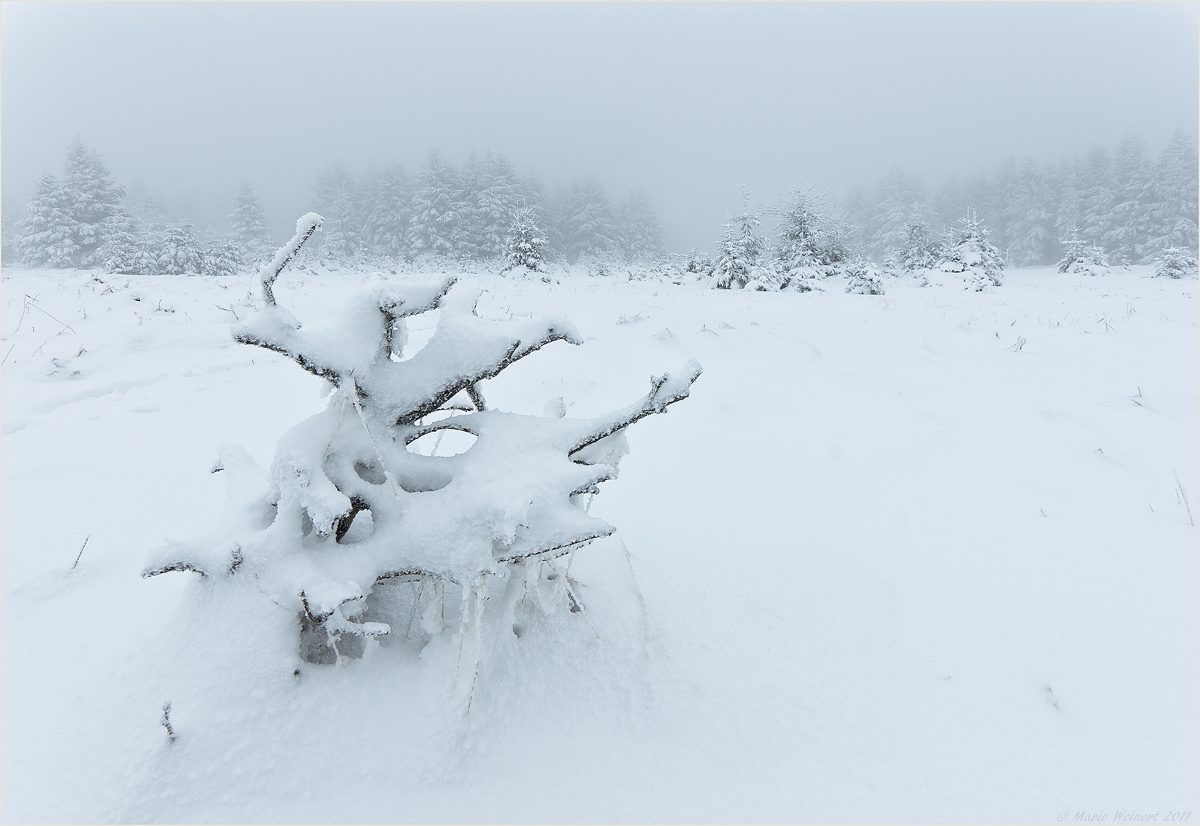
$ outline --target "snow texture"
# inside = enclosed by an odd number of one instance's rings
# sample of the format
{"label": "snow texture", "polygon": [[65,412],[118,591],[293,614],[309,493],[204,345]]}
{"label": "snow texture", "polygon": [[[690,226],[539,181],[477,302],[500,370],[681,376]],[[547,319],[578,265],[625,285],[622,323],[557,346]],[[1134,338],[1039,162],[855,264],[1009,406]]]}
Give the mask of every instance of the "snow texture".
{"label": "snow texture", "polygon": [[[0,310],[3,497],[0,596],[0,819],[7,823],[533,822],[1055,823],[1059,814],[1190,811],[1200,793],[1197,526],[1200,504],[1198,283],[1137,264],[1095,276],[1011,267],[995,294],[967,292],[959,275],[930,272],[930,286],[885,277],[886,296],[847,295],[836,276],[822,293],[714,291],[694,273],[684,281],[598,279],[557,269],[552,282],[462,271],[443,301],[478,290],[480,320],[566,315],[584,344],[547,346],[480,384],[489,411],[569,422],[596,418],[646,393],[645,377],[697,356],[706,369],[686,402],[585,450],[625,456],[589,513],[619,531],[556,559],[518,567],[468,607],[462,635],[462,589],[432,580],[379,582],[354,622],[391,624],[386,636],[343,635],[343,666],[311,664],[299,653],[298,611],[266,599],[232,550],[203,543],[194,552],[216,572],[140,578],[146,554],[172,537],[257,537],[273,518],[271,464],[281,438],[345,394],[282,354],[231,340],[249,276],[114,276],[95,270],[5,269]],[[358,291],[373,293],[384,283],[372,272],[312,266],[276,282],[278,306],[313,327]],[[453,466],[484,441],[446,429],[410,446],[415,464]],[[415,362],[447,308],[407,316],[400,358]],[[349,551],[371,536],[369,515],[360,512],[338,544],[311,533],[303,541]],[[388,278],[407,301],[435,276]],[[365,466],[351,472],[387,499],[386,476]],[[435,417],[452,422],[476,407],[457,396]],[[485,653],[475,676],[477,610]],[[333,655],[313,633],[312,659]]]}

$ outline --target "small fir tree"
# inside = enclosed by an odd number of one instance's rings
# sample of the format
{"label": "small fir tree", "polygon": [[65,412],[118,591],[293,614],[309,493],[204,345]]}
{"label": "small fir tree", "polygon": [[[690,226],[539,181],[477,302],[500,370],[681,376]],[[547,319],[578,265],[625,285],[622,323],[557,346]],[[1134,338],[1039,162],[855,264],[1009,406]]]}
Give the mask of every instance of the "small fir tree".
{"label": "small fir tree", "polygon": [[1074,232],[1071,238],[1063,242],[1064,255],[1057,265],[1058,273],[1068,273],[1094,275],[1099,275],[1108,272],[1108,263],[1106,255],[1101,248],[1082,239]]}
{"label": "small fir tree", "polygon": [[1163,250],[1155,261],[1155,277],[1167,277],[1177,279],[1197,275],[1197,258],[1194,252],[1184,248],[1172,247]]}
{"label": "small fir tree", "polygon": [[846,270],[848,284],[845,291],[849,293],[872,295],[883,295],[885,292],[879,271],[866,258],[858,257],[850,262]]}
{"label": "small fir tree", "polygon": [[979,291],[985,291],[1001,284],[1004,261],[998,250],[989,241],[990,229],[984,225],[973,211],[959,221],[960,226],[951,232],[945,243],[937,268],[944,272],[962,274],[969,288]]}
{"label": "small fir tree", "polygon": [[934,268],[940,256],[940,245],[927,222],[918,218],[910,222],[905,232],[905,238],[895,257],[896,265],[905,273]]}
{"label": "small fir tree", "polygon": [[712,287],[721,289],[743,288],[753,278],[769,250],[768,239],[757,232],[761,222],[758,214],[752,207],[749,193],[743,188],[740,213],[730,218],[718,243],[718,253],[713,269]]}
{"label": "small fir tree", "polygon": [[773,251],[774,267],[780,279],[781,286],[786,286],[793,281],[810,281],[819,275],[819,269],[823,266],[821,245],[822,241],[821,229],[826,220],[823,208],[828,201],[817,194],[813,185],[806,189],[793,191],[791,201],[778,211],[779,223],[777,234],[777,243]]}
{"label": "small fir tree", "polygon": [[548,240],[545,234],[535,220],[532,209],[523,205],[515,211],[508,227],[503,250],[506,270],[522,266],[531,271],[540,271],[544,269],[545,261],[545,250]]}

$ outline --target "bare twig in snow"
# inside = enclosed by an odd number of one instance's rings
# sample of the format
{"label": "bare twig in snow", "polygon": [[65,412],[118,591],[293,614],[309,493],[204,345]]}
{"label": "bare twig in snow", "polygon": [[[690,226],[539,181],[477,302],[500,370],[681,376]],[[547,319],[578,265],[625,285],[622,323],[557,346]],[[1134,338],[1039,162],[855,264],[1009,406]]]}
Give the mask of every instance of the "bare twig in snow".
{"label": "bare twig in snow", "polygon": [[89,540],[90,540],[90,534],[85,539],[82,545],[72,566],[71,565],[71,570],[75,569]]}
{"label": "bare twig in snow", "polygon": [[162,709],[163,713],[163,718],[160,724],[166,729],[168,736],[168,742],[173,743],[176,739],[176,735],[170,720],[171,703],[169,701],[164,704]]}
{"label": "bare twig in snow", "polygon": [[1177,483],[1180,495],[1187,510],[1190,524],[1194,527],[1195,523],[1190,509],[1190,505],[1187,494],[1178,476],[1177,472],[1173,468],[1173,473]]}

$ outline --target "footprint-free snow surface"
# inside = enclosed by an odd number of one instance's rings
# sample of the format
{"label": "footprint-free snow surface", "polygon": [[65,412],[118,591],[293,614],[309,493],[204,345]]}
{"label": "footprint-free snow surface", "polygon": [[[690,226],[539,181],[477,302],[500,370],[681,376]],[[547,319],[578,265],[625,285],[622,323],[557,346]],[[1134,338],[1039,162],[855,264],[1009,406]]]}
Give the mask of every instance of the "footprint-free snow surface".
{"label": "footprint-free snow surface", "polygon": [[[584,345],[551,344],[482,385],[489,406],[537,415],[561,396],[568,416],[596,415],[644,395],[650,378],[696,357],[705,369],[686,400],[628,430],[630,453],[590,508],[618,531],[575,554],[571,568],[585,611],[554,617],[474,662],[460,662],[458,633],[445,633],[421,649],[398,638],[340,666],[307,664],[273,618],[278,606],[182,572],[143,580],[143,561],[166,541],[203,537],[221,516],[225,480],[209,472],[222,444],[237,443],[265,468],[282,433],[325,407],[327,384],[279,354],[234,343],[229,333],[250,278],[129,277],[77,272],[5,271],[2,296],[2,789],[0,813],[6,822],[1078,822],[1078,814],[1186,811],[1195,822],[1198,790],[1198,349],[1196,280],[1158,280],[1140,267],[1097,277],[1018,269],[992,294],[888,280],[885,296],[846,295],[835,280],[824,293],[771,294],[558,274],[550,282],[464,274],[462,283],[484,289],[477,312],[496,319],[548,312],[573,320]],[[275,288],[279,304],[306,321],[373,276],[367,273],[286,271]],[[469,713],[462,682],[475,680]],[[173,742],[161,722],[169,701]],[[429,334],[412,325],[410,347]]]}

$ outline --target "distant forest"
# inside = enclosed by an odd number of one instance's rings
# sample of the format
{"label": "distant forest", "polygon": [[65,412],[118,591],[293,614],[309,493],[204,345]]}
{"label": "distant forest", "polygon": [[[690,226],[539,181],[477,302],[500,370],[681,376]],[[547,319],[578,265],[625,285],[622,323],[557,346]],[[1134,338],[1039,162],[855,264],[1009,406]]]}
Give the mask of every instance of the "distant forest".
{"label": "distant forest", "polygon": [[[881,262],[902,247],[909,227],[918,222],[946,230],[972,210],[991,231],[991,240],[1010,266],[1046,265],[1061,259],[1066,244],[1075,238],[1104,249],[1112,263],[1149,263],[1166,247],[1198,248],[1198,159],[1195,141],[1177,131],[1156,159],[1137,136],[1128,136],[1112,152],[1102,147],[1057,163],[1006,160],[989,176],[953,176],[931,195],[919,177],[894,168],[873,190],[860,186],[834,204],[849,251]],[[414,174],[395,164],[354,175],[341,165],[330,166],[317,175],[311,207],[326,219],[310,253],[328,264],[378,266],[403,262],[488,263],[500,260],[515,214],[526,209],[546,239],[548,256],[571,264],[599,260],[651,262],[666,256],[659,219],[644,193],[634,191],[615,204],[598,181],[583,179],[548,193],[534,175],[519,176],[502,154],[472,155],[456,165],[435,149]],[[187,216],[174,214],[140,188],[130,190],[114,181],[100,156],[78,139],[69,149],[61,178],[47,173],[36,183],[19,222],[5,221],[4,259],[42,267],[97,267],[127,273],[228,273],[267,259],[281,239],[273,238],[252,183],[231,195],[227,226],[196,234]]]}
{"label": "distant forest", "polygon": [[[440,262],[491,262],[501,259],[506,235],[519,211],[531,215],[546,235],[551,255],[572,263],[591,258],[617,258],[627,261],[652,261],[665,255],[659,221],[643,192],[633,192],[615,205],[597,181],[583,178],[548,195],[535,176],[519,177],[503,155],[473,154],[457,166],[434,149],[415,176],[397,164],[370,170],[358,178],[338,164],[319,173],[310,207],[326,219],[310,248],[322,263],[363,265],[434,260]],[[102,158],[79,140],[70,147],[61,179],[48,173],[39,180],[13,233],[6,233],[5,245],[27,265],[47,267],[102,267],[111,271],[143,274],[201,272],[220,273],[269,259],[280,239],[273,238],[253,185],[246,182],[232,199],[227,227],[198,236],[187,217],[171,214],[162,203],[139,190],[130,191],[114,182]]]}
{"label": "distant forest", "polygon": [[1098,146],[1081,157],[1041,165],[1032,158],[1004,161],[991,176],[952,177],[930,196],[919,177],[894,168],[872,192],[862,187],[850,193],[840,206],[857,230],[850,243],[879,262],[902,246],[908,225],[921,220],[936,228],[951,228],[972,209],[991,230],[991,240],[1012,267],[1044,265],[1058,261],[1072,236],[1103,249],[1111,262],[1149,263],[1166,247],[1198,249],[1198,159],[1196,143],[1183,132],[1175,132],[1157,159],[1151,160],[1144,143],[1136,136],[1125,137],[1112,153]]}

